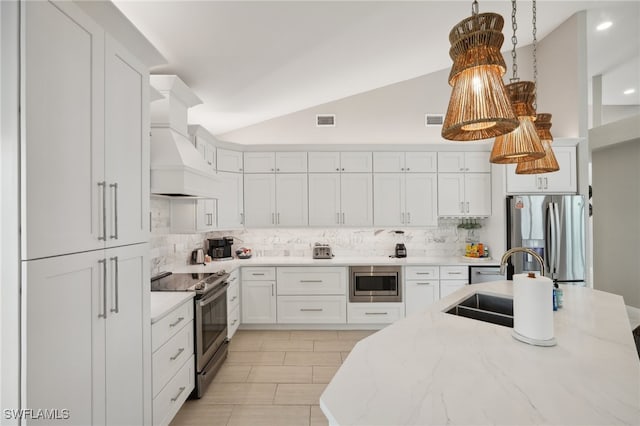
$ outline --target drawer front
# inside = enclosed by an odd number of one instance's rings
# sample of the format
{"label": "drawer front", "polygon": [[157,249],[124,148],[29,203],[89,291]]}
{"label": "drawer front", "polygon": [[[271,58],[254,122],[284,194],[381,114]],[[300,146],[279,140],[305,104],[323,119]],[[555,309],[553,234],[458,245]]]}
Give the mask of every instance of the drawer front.
{"label": "drawer front", "polygon": [[183,328],[188,323],[194,319],[193,306],[193,299],[190,299],[183,304],[179,306],[159,321],[153,324],[152,325],[152,352],[154,352],[162,345]]}
{"label": "drawer front", "polygon": [[168,425],[194,388],[195,382],[195,373],[194,358],[192,355],[176,374],[162,390],[153,400],[153,425]]}
{"label": "drawer front", "polygon": [[265,280],[272,281],[276,279],[276,267],[242,267],[241,277],[243,281],[248,280]]}
{"label": "drawer front", "polygon": [[348,323],[353,324],[363,324],[367,323],[372,324],[383,324],[392,323],[404,317],[404,304],[400,303],[349,303],[347,308],[348,318]]}
{"label": "drawer front", "polygon": [[346,324],[346,296],[314,296],[310,297],[302,296],[279,296],[277,302],[277,307],[278,323],[288,323],[305,324],[307,323]]}
{"label": "drawer front", "polygon": [[343,267],[309,267],[305,268],[291,267],[279,267],[277,270],[277,287],[278,295],[346,295],[347,279],[347,269]]}
{"label": "drawer front", "polygon": [[238,280],[230,283],[226,293],[227,297],[227,310],[228,312],[234,309],[239,306],[240,299],[239,292],[240,287],[239,286]]}
{"label": "drawer front", "polygon": [[445,280],[451,279],[462,280],[468,280],[468,266],[440,266],[440,279]]}
{"label": "drawer front", "polygon": [[443,298],[460,289],[467,285],[467,280],[449,280],[447,281],[440,281],[440,298]]}
{"label": "drawer front", "polygon": [[240,277],[240,269],[235,269],[229,273],[229,277],[228,280],[230,284],[237,283],[239,283]]}
{"label": "drawer front", "polygon": [[227,333],[227,338],[230,340],[237,330],[240,324],[240,309],[238,305],[237,307],[229,311],[227,317],[228,330]]}
{"label": "drawer front", "polygon": [[406,266],[405,269],[405,280],[431,280],[439,278],[439,268],[436,266]]}
{"label": "drawer front", "polygon": [[155,397],[175,374],[189,357],[193,356],[194,348],[194,338],[193,321],[190,321],[175,335],[172,338],[153,353],[152,360],[153,396]]}

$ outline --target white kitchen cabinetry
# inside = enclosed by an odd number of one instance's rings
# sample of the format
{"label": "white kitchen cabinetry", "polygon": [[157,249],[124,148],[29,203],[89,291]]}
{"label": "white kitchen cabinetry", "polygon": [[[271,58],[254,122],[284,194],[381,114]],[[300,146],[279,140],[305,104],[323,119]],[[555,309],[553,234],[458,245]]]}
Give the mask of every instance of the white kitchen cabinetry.
{"label": "white kitchen cabinetry", "polygon": [[453,173],[464,172],[489,173],[491,169],[491,164],[489,160],[490,156],[489,152],[480,151],[482,152],[438,152],[438,172]]}
{"label": "white kitchen cabinetry", "polygon": [[239,173],[225,172],[217,172],[220,184],[220,189],[217,207],[218,229],[223,230],[228,230],[241,228],[244,223],[244,200],[243,175]]}
{"label": "white kitchen cabinetry", "polygon": [[347,316],[349,324],[389,324],[403,318],[405,313],[404,303],[348,303],[347,308]]}
{"label": "white kitchen cabinetry", "polygon": [[242,324],[256,324],[260,323],[271,324],[275,324],[277,320],[276,285],[276,277],[275,268],[271,267],[244,267],[241,272]]}
{"label": "white kitchen cabinetry", "polygon": [[372,171],[372,152],[308,152],[308,171],[311,173],[333,173],[337,172],[354,173],[364,173]]}
{"label": "white kitchen cabinetry", "polygon": [[227,338],[231,339],[237,330],[240,324],[240,274],[238,268],[230,273],[229,280],[229,285],[226,292],[227,298]]}
{"label": "white kitchen cabinetry", "polygon": [[437,152],[373,152],[373,171],[376,173],[399,173],[403,172],[416,173],[435,173],[437,170]]}
{"label": "white kitchen cabinetry", "polygon": [[440,298],[443,298],[456,291],[468,284],[468,266],[440,266],[439,274],[440,276]]}
{"label": "white kitchen cabinetry", "polygon": [[211,231],[216,229],[216,199],[177,198],[172,198],[170,207],[171,233],[194,233]]}
{"label": "white kitchen cabinetry", "polygon": [[339,174],[335,173],[329,174],[309,173],[309,225],[314,226],[371,226],[373,222],[373,188],[372,175],[368,173]]}
{"label": "white kitchen cabinetry", "polygon": [[22,111],[23,166],[22,171],[22,259],[32,259],[142,242],[148,239],[148,234],[149,170],[148,98],[148,73],[142,65],[72,3],[24,2],[23,85],[29,89],[23,92]]}
{"label": "white kitchen cabinetry", "polygon": [[244,152],[244,173],[264,173],[275,172],[275,152]]}
{"label": "white kitchen cabinetry", "polygon": [[374,173],[374,194],[373,198],[374,204],[374,225],[379,226],[395,226],[399,225],[412,226],[432,226],[437,225],[437,175],[433,173]]}
{"label": "white kitchen cabinetry", "polygon": [[405,268],[405,307],[407,316],[426,310],[429,306],[440,298],[439,268],[436,266],[413,266]]}
{"label": "white kitchen cabinetry", "polygon": [[275,226],[276,203],[275,182],[275,174],[245,174],[244,181],[245,225],[249,227],[271,227]]}
{"label": "white kitchen cabinetry", "polygon": [[302,226],[308,225],[308,197],[307,174],[245,174],[245,184],[244,188],[245,202],[245,223],[247,227]]}
{"label": "white kitchen cabinetry", "polygon": [[307,173],[307,152],[276,152],[275,155],[276,173]]}
{"label": "white kitchen cabinetry", "polygon": [[231,150],[222,148],[217,148],[217,171],[234,172],[243,172],[243,153],[238,151]]}
{"label": "white kitchen cabinetry", "polygon": [[198,151],[205,160],[212,170],[216,170],[216,151],[215,140],[212,135],[201,126],[199,125],[188,125],[188,132],[194,145]]}
{"label": "white kitchen cabinetry", "polygon": [[459,217],[469,216],[474,217],[485,217],[491,215],[491,173],[438,173],[438,215],[446,217],[448,216]]}
{"label": "white kitchen cabinetry", "polygon": [[570,193],[574,194],[577,192],[576,151],[575,147],[552,147],[560,168],[559,171],[550,173],[540,174],[523,174],[519,175],[515,173],[516,164],[507,164],[506,171],[507,193],[519,194],[534,193]]}
{"label": "white kitchen cabinetry", "polygon": [[277,270],[278,295],[346,295],[347,281],[347,268],[343,267],[279,267]]}
{"label": "white kitchen cabinetry", "polygon": [[307,152],[244,152],[244,169],[245,173],[267,173],[271,172],[280,173],[307,173]]}
{"label": "white kitchen cabinetry", "polygon": [[168,425],[194,388],[195,383],[194,362],[194,352],[193,299],[190,298],[173,309],[151,325],[153,353],[152,362],[153,402],[153,425]]}
{"label": "white kitchen cabinetry", "polygon": [[71,415],[70,424],[149,424],[151,420],[151,368],[148,247],[145,243],[112,249],[100,250],[23,262],[23,316],[24,320],[23,347],[23,403],[25,407],[56,407],[68,409]]}

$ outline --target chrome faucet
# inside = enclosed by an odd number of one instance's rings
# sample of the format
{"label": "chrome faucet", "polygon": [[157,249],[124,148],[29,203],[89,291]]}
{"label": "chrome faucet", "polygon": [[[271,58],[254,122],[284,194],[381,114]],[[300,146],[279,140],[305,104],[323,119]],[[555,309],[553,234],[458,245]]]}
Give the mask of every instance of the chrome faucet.
{"label": "chrome faucet", "polygon": [[522,247],[515,247],[506,251],[503,255],[501,259],[500,266],[500,273],[504,274],[508,259],[515,253],[519,252],[523,252],[528,254],[532,256],[536,259],[540,266],[540,276],[544,276],[544,262],[541,256],[535,251],[528,248]]}

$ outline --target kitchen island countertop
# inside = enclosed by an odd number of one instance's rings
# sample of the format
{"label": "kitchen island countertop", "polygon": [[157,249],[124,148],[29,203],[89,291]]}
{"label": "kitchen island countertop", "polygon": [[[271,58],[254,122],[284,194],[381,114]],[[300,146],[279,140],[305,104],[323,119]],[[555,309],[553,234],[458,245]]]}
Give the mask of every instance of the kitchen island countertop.
{"label": "kitchen island countertop", "polygon": [[622,296],[575,286],[564,286],[564,308],[554,313],[555,334],[558,344],[553,347],[532,346],[515,340],[511,335],[513,329],[444,313],[446,309],[475,291],[512,296],[512,281],[500,281],[468,286],[435,303],[429,310],[401,320],[359,342],[346,359],[320,398],[321,409],[333,425],[519,424],[606,425],[640,423],[640,366]]}

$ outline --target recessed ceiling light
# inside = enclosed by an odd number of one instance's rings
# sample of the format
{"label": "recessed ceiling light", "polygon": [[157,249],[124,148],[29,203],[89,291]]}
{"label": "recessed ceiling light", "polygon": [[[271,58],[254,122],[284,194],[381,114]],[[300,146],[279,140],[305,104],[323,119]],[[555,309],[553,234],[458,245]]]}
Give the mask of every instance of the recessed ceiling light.
{"label": "recessed ceiling light", "polygon": [[601,23],[595,28],[599,31],[602,31],[607,29],[611,27],[612,26],[612,22],[610,21],[606,21]]}
{"label": "recessed ceiling light", "polygon": [[623,92],[625,95],[629,95],[635,93],[635,89],[631,88],[629,89],[628,89]]}

